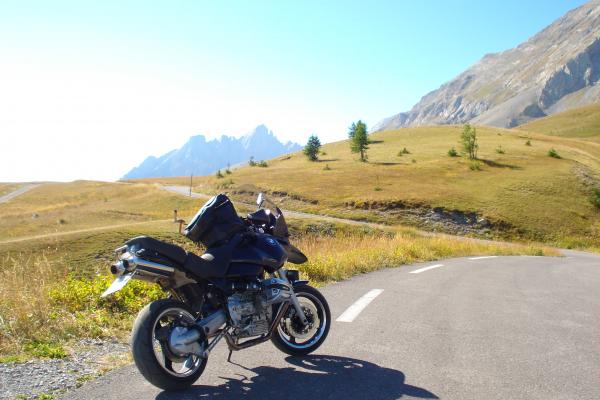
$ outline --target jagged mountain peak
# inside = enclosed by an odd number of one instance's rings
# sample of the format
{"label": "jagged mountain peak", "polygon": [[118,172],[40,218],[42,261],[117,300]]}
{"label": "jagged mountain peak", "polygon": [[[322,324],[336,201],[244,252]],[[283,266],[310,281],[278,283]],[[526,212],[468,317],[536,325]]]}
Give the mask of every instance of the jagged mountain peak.
{"label": "jagged mountain peak", "polygon": [[424,96],[410,111],[397,114],[382,121],[375,126],[374,130],[394,129],[400,127],[433,124],[458,124],[468,122],[505,127],[511,127],[543,116],[600,100],[600,86],[596,84],[600,78],[600,1],[591,1],[569,12],[526,41],[514,48],[497,53],[486,54],[482,59],[452,80]]}
{"label": "jagged mountain peak", "polygon": [[264,125],[260,125],[249,133],[239,138],[223,135],[217,139],[209,140],[203,135],[192,136],[181,148],[171,151],[159,157],[149,156],[139,166],[134,168],[125,175],[122,179],[131,179],[155,177],[182,176],[191,174],[198,175],[204,175],[212,173],[229,165],[233,165],[248,161],[251,156],[257,159],[269,159],[283,154],[300,150],[302,146],[289,142],[284,144]]}

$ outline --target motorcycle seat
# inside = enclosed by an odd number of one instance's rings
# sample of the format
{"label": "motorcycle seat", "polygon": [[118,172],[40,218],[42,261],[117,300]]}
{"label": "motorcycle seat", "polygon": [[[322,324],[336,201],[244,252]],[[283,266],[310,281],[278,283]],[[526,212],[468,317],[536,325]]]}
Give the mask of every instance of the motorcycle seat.
{"label": "motorcycle seat", "polygon": [[182,248],[176,245],[165,242],[146,236],[140,236],[129,240],[125,243],[129,248],[135,252],[143,249],[143,250],[151,252],[153,251],[166,258],[182,266],[186,261],[188,253]]}
{"label": "motorcycle seat", "polygon": [[220,278],[225,277],[232,258],[232,254],[235,247],[239,245],[242,240],[242,235],[236,235],[232,240],[225,244],[210,248],[200,257],[188,251],[183,268],[195,276],[202,279],[213,278]]}

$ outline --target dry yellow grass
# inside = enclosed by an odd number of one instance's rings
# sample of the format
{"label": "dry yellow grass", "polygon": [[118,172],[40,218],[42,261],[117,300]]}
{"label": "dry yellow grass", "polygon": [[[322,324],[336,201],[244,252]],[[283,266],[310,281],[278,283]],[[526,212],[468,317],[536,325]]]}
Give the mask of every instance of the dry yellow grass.
{"label": "dry yellow grass", "polygon": [[574,109],[535,120],[515,128],[522,131],[536,132],[551,135],[575,138],[580,138],[596,142],[600,142],[600,104],[594,104]]}
{"label": "dry yellow grass", "polygon": [[[347,140],[325,145],[319,162],[310,162],[300,152],[270,160],[268,168],[245,167],[236,169],[224,179],[208,176],[195,179],[197,191],[211,194],[221,191],[237,192],[248,190],[287,193],[280,200],[284,207],[311,212],[392,223],[407,222],[393,212],[383,213],[359,208],[401,203],[408,207],[441,207],[451,210],[474,211],[505,229],[503,237],[541,240],[563,246],[591,247],[600,242],[600,212],[589,200],[592,187],[600,184],[600,143],[505,129],[478,127],[480,171],[472,171],[466,157],[450,157],[446,154],[451,147],[459,148],[458,140],[462,126],[431,126],[382,132],[371,135],[368,164],[359,162],[356,155],[351,153]],[[188,178],[165,178],[144,181],[185,184]],[[547,156],[552,147],[563,157],[558,159]],[[411,154],[397,155],[405,146]]]}
{"label": "dry yellow grass", "polygon": [[[82,337],[125,336],[129,330],[136,312],[146,303],[163,295],[157,286],[134,281],[112,298],[104,301],[98,297],[112,279],[106,272],[114,248],[127,238],[143,232],[132,229],[113,232],[81,234],[70,237],[62,237],[49,246],[44,242],[38,244],[30,243],[29,247],[20,251],[16,248],[0,250],[0,359],[22,359],[33,356],[44,357],[62,357],[72,341]],[[398,266],[403,264],[455,256],[482,254],[506,254],[557,255],[556,251],[544,247],[480,242],[450,237],[430,237],[408,228],[393,228],[383,231],[343,225],[315,225],[292,221],[294,243],[309,256],[310,261],[299,267],[303,275],[318,285],[378,269]],[[146,233],[193,248],[165,224],[157,224]]]}

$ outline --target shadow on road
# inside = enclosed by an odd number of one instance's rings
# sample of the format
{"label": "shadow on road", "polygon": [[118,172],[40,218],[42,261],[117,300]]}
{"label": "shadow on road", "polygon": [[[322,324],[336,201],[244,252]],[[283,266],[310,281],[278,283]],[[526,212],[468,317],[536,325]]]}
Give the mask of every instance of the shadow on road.
{"label": "shadow on road", "polygon": [[312,400],[325,398],[330,399],[343,399],[356,398],[373,400],[396,399],[404,396],[416,398],[437,399],[438,397],[425,389],[405,384],[405,375],[400,371],[381,367],[369,362],[350,358],[324,355],[314,355],[302,358],[289,357],[285,360],[292,365],[284,368],[276,368],[265,366],[249,369],[253,376],[239,374],[237,378],[225,378],[227,382],[218,386],[197,385],[186,391],[174,393],[163,392],[156,397],[157,400],[175,400],[213,398],[226,400],[239,398],[254,399],[279,398],[283,399],[294,398]]}

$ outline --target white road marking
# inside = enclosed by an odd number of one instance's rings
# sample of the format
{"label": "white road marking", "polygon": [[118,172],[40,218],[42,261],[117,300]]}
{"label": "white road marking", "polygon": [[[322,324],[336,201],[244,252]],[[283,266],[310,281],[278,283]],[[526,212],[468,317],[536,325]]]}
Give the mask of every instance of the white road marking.
{"label": "white road marking", "polygon": [[414,274],[415,274],[427,271],[432,269],[437,268],[444,266],[443,264],[437,264],[430,266],[419,269],[412,271],[408,272]]}
{"label": "white road marking", "polygon": [[496,258],[499,256],[482,256],[478,257],[474,257],[468,258],[470,260],[476,260],[485,259]]}
{"label": "white road marking", "polygon": [[352,322],[368,305],[372,301],[384,291],[383,289],[372,289],[360,298],[343,312],[335,321],[342,322]]}

